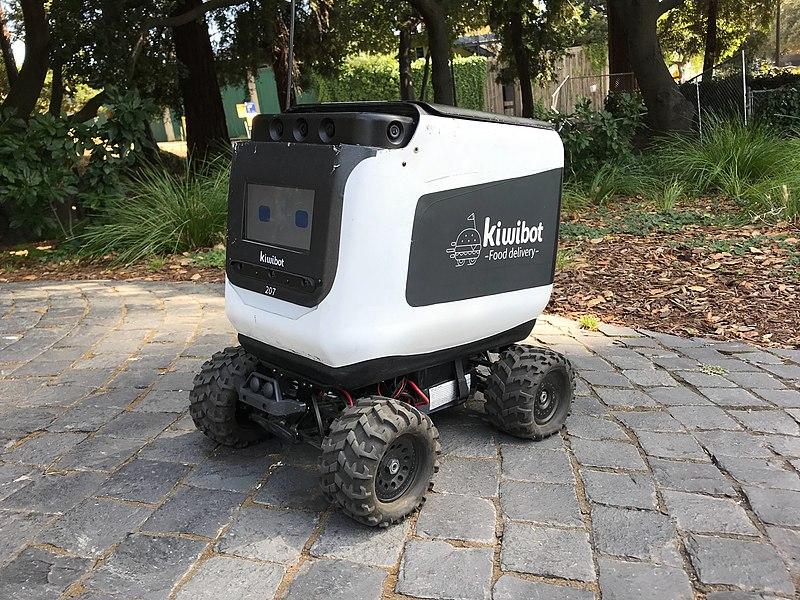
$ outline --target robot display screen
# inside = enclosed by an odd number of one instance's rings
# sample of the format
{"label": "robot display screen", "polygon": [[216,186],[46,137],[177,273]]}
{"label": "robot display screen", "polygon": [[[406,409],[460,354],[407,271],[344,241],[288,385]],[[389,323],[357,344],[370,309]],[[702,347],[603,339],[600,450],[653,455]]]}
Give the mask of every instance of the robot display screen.
{"label": "robot display screen", "polygon": [[248,241],[285,247],[292,249],[306,251],[310,251],[315,190],[248,184],[247,189],[245,229],[244,236]]}

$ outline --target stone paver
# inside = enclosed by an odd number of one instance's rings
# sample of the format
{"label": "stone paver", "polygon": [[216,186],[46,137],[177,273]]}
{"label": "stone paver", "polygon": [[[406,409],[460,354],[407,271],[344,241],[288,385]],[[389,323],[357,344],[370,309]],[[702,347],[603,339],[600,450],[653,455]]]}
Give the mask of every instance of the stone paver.
{"label": "stone paver", "polygon": [[489,598],[491,585],[492,563],[492,551],[488,548],[459,548],[442,541],[413,541],[406,543],[406,548],[397,583],[397,591],[406,595],[428,598],[446,598],[456,600],[485,600]]}
{"label": "stone paver", "polygon": [[592,551],[587,533],[583,531],[546,528],[539,526],[509,522],[505,530],[501,555],[501,567],[505,569],[547,577],[555,577],[589,582],[596,579],[592,559]]}
{"label": "stone paver", "polygon": [[221,598],[235,598],[239,600],[258,600],[274,596],[284,575],[284,568],[279,565],[268,563],[259,563],[252,561],[228,557],[214,556],[201,564],[188,583],[181,587],[176,600],[217,600]]}
{"label": "stone paver", "polygon": [[376,568],[360,566],[340,560],[317,560],[304,563],[291,585],[285,600],[306,600],[312,598],[322,600],[337,600],[341,598],[346,598],[356,600],[379,600],[382,595],[383,582],[387,578],[387,573]]}
{"label": "stone paver", "polygon": [[708,584],[726,584],[757,592],[779,593],[791,596],[796,592],[786,566],[773,547],[766,543],[704,536],[692,536],[687,545],[690,558],[701,582]]}
{"label": "stone paver", "polygon": [[[416,526],[417,534],[424,537],[490,543],[495,539],[496,510],[492,502],[485,499],[453,494],[431,494],[419,514]],[[510,482],[519,485],[528,486],[549,484],[533,484]],[[570,490],[572,486],[561,486]]]}
{"label": "stone paver", "polygon": [[589,501],[596,503],[625,507],[632,507],[653,510],[657,509],[655,485],[651,476],[638,473],[612,473],[600,471],[584,470],[583,475],[584,484]]}
{"label": "stone paver", "polygon": [[498,580],[493,589],[493,600],[518,600],[523,598],[529,600],[594,600],[595,596],[591,591],[570,587],[553,585],[548,583],[527,581],[510,575],[503,575]]}
{"label": "stone paver", "polygon": [[598,560],[600,574],[599,581],[604,600],[638,600],[644,598],[651,600],[690,600],[694,597],[690,581],[685,572],[681,568],[660,566],[647,563],[637,563],[606,559]]}
{"label": "stone paver", "polygon": [[[800,563],[800,353],[697,338],[690,339],[602,324],[598,332],[582,331],[565,318],[543,317],[537,324],[531,343],[547,343],[569,355],[579,375],[572,412],[562,433],[541,442],[524,442],[496,432],[480,418],[480,396],[468,407],[434,415],[444,452],[429,500],[415,518],[379,531],[358,524],[328,508],[317,486],[315,449],[304,446],[282,448],[275,440],[242,450],[219,447],[196,430],[188,414],[188,393],[194,373],[210,354],[236,341],[224,316],[221,286],[143,282],[34,282],[0,287],[0,599],[77,598],[84,600],[143,598],[347,598],[376,600],[403,595],[426,598],[575,600],[653,598],[735,600],[796,597]],[[724,374],[713,374],[706,366],[721,367]]]}
{"label": "stone paver", "polygon": [[669,513],[674,515],[679,529],[699,533],[713,533],[751,535],[757,536],[759,532],[750,520],[742,507],[733,500],[702,495],[673,491],[664,491],[664,497]]}

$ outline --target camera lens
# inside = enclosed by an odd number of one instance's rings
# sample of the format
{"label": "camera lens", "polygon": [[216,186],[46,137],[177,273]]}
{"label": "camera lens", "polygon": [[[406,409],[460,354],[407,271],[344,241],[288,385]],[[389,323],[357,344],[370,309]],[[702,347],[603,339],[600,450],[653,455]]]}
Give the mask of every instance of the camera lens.
{"label": "camera lens", "polygon": [[295,139],[299,141],[307,137],[309,129],[308,122],[304,119],[298,119],[295,124],[294,135]]}
{"label": "camera lens", "polygon": [[324,118],[320,124],[319,133],[320,139],[324,142],[328,142],[332,140],[335,134],[336,130],[334,122],[329,118]]}
{"label": "camera lens", "polygon": [[274,118],[270,124],[270,136],[274,141],[280,140],[283,135],[284,130],[284,126],[282,121],[278,118]]}
{"label": "camera lens", "polygon": [[403,125],[397,121],[392,121],[387,128],[387,135],[389,140],[393,142],[397,142],[401,138],[403,134]]}

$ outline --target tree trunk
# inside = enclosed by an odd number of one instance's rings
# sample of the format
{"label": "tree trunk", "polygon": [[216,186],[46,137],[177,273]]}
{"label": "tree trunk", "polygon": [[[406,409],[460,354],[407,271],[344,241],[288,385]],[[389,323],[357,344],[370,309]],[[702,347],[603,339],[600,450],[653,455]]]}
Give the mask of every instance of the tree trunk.
{"label": "tree trunk", "polygon": [[706,73],[709,79],[713,78],[713,68],[716,63],[718,52],[718,22],[719,0],[708,0],[707,24],[705,42],[703,68],[705,82],[706,78]]}
{"label": "tree trunk", "polygon": [[431,60],[431,74],[434,96],[434,102],[442,104],[454,105],[455,100],[453,91],[454,87],[450,63],[451,48],[450,35],[445,13],[441,5],[435,0],[407,0],[417,10],[425,23]]}
{"label": "tree trunk", "polygon": [[523,117],[533,118],[534,114],[534,105],[532,89],[532,80],[530,60],[529,54],[524,43],[522,25],[522,16],[517,3],[517,9],[512,11],[509,16],[509,37],[512,47],[512,53],[514,58],[516,74],[520,84]]}
{"label": "tree trunk", "polygon": [[9,88],[14,85],[18,76],[18,71],[15,58],[13,54],[11,36],[8,30],[2,4],[0,4],[0,54],[2,54],[2,58],[7,76]]}
{"label": "tree trunk", "polygon": [[62,111],[64,96],[63,66],[60,60],[57,59],[53,61],[52,72],[52,78],[51,95],[48,113],[55,117],[59,117]]}
{"label": "tree trunk", "polygon": [[781,36],[781,18],[782,14],[781,7],[781,0],[776,0],[776,26],[775,49],[775,53],[774,62],[777,67],[782,67]]}
{"label": "tree trunk", "polygon": [[609,1],[607,8],[608,38],[608,54],[611,92],[632,92],[635,87],[633,78],[629,74],[633,71],[630,59],[627,39],[616,4]]}
{"label": "tree trunk", "polygon": [[17,117],[27,120],[36,107],[36,103],[42,91],[48,68],[49,55],[48,51],[49,43],[49,31],[47,18],[43,0],[19,0],[23,14],[25,33],[25,58],[15,83],[11,88],[1,108],[15,112]]}
{"label": "tree trunk", "polygon": [[400,90],[400,98],[403,100],[414,100],[415,98],[412,76],[411,63],[411,24],[407,22],[402,24],[399,31],[399,52],[398,56],[399,68]]}
{"label": "tree trunk", "polygon": [[[202,162],[211,154],[228,146],[230,142],[215,65],[213,52],[205,17],[201,17],[186,24],[172,28],[176,57],[181,66],[179,80],[186,120],[188,157]],[[203,4],[202,0],[184,0],[180,8],[175,14],[181,14],[194,9]]]}
{"label": "tree trunk", "polygon": [[691,103],[682,95],[665,62],[657,35],[656,20],[665,12],[681,4],[682,0],[662,0],[658,2],[651,0],[609,0],[610,4],[615,5],[626,35],[631,63],[647,108],[647,121],[654,132],[681,131],[689,131],[692,127],[694,109]]}

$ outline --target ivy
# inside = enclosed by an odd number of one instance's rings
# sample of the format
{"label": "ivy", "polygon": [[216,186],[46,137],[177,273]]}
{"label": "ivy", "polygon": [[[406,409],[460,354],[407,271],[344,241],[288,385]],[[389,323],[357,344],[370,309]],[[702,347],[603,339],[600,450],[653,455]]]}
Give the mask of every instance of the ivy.
{"label": "ivy", "polygon": [[[339,75],[334,78],[314,76],[314,85],[319,101],[399,100],[399,69],[396,57],[388,55],[357,54],[346,59]],[[477,110],[485,110],[484,88],[487,78],[486,59],[482,57],[455,57],[453,64],[457,104],[461,107]],[[422,80],[425,60],[419,59],[412,64],[412,78],[417,95],[421,95]],[[432,86],[429,73],[426,96],[422,100],[432,100]]]}

